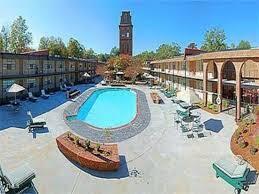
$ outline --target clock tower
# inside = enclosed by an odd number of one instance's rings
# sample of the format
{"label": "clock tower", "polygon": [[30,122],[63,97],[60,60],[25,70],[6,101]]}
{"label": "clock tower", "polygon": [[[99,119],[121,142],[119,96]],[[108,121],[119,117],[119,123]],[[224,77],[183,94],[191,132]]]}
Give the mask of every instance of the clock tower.
{"label": "clock tower", "polygon": [[119,46],[120,54],[132,56],[132,45],[133,47],[132,38],[132,34],[133,24],[132,26],[130,11],[122,11],[122,13],[119,28]]}

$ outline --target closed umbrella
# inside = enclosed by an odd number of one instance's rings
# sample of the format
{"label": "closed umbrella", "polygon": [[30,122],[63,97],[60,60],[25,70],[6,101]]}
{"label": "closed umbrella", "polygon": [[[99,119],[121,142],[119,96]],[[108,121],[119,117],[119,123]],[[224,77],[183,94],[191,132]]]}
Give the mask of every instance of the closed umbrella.
{"label": "closed umbrella", "polygon": [[89,77],[87,78],[91,77],[86,71],[83,75],[85,77]]}
{"label": "closed umbrella", "polygon": [[19,85],[15,83],[13,84],[5,90],[7,91],[5,92],[11,93],[15,93],[15,104],[16,102],[16,93],[17,93],[26,89],[24,87]]}

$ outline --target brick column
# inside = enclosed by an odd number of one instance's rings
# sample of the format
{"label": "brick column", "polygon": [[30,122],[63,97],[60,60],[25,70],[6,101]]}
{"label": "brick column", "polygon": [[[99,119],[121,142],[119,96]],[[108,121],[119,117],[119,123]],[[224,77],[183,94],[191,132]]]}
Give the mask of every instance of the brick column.
{"label": "brick column", "polygon": [[204,106],[207,106],[207,76],[208,78],[207,74],[207,71],[208,63],[203,63],[203,102]]}
{"label": "brick column", "polygon": [[236,110],[236,119],[237,121],[241,119],[241,70],[243,63],[244,62],[235,62],[234,65],[235,63],[236,75],[236,107],[237,105]]}

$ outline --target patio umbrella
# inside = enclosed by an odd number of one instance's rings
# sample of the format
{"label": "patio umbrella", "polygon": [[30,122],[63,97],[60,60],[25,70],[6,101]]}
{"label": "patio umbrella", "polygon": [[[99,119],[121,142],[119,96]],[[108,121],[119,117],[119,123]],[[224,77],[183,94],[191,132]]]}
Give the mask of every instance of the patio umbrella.
{"label": "patio umbrella", "polygon": [[118,75],[124,75],[124,72],[120,71],[119,71],[115,74]]}
{"label": "patio umbrella", "polygon": [[91,77],[86,71],[83,75],[85,77],[89,77],[87,78]]}
{"label": "patio umbrella", "polygon": [[19,85],[15,83],[13,84],[5,90],[7,91],[5,92],[11,93],[15,93],[15,104],[16,102],[16,93],[17,93],[26,89],[24,87]]}

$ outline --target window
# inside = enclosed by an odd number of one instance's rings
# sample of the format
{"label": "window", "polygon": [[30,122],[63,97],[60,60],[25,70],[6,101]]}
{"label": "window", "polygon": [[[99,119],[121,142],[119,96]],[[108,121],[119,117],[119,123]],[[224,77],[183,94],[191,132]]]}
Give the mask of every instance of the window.
{"label": "window", "polygon": [[51,64],[47,64],[47,69],[51,69],[52,68]]}
{"label": "window", "polygon": [[27,82],[28,88],[32,88],[36,87],[36,80],[34,79],[27,79]]}
{"label": "window", "polygon": [[128,39],[129,37],[129,33],[128,31],[126,35],[127,37]]}
{"label": "window", "polygon": [[3,80],[3,89],[4,91],[9,87],[16,81],[12,80]]}
{"label": "window", "polygon": [[3,60],[3,70],[15,70],[16,69],[15,60],[9,59],[5,60]]}
{"label": "window", "polygon": [[32,69],[34,68],[34,64],[29,64],[29,68]]}

